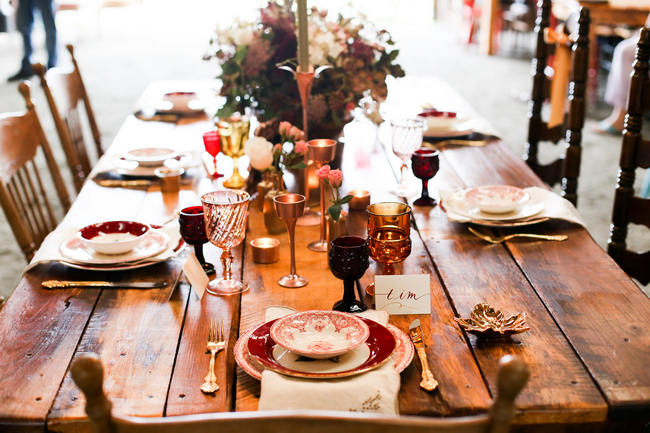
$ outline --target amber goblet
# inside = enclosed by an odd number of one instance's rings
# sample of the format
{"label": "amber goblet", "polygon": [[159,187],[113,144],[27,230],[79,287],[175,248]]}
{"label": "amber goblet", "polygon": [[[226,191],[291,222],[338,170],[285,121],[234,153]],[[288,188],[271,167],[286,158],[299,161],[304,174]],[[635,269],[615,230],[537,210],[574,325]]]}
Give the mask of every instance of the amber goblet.
{"label": "amber goblet", "polygon": [[437,173],[439,169],[439,153],[437,150],[425,148],[420,148],[414,152],[411,158],[413,172],[416,177],[422,180],[422,192],[420,197],[412,203],[416,206],[436,206],[437,202],[435,199],[429,196],[428,187],[428,183]]}
{"label": "amber goblet", "polygon": [[333,310],[353,313],[365,311],[367,307],[362,301],[356,299],[354,288],[355,281],[362,277],[369,266],[369,256],[368,245],[365,239],[353,236],[342,236],[331,241],[331,247],[328,253],[329,263],[330,269],[335,277],[344,281],[344,293],[343,298],[334,304]]}
{"label": "amber goblet", "polygon": [[203,253],[203,244],[208,243],[205,227],[203,206],[192,206],[182,209],[179,213],[179,223],[181,236],[186,243],[194,247],[195,254],[204,271],[209,275],[215,274],[215,270],[214,265],[206,262]]}
{"label": "amber goblet", "polygon": [[246,184],[245,180],[239,172],[238,164],[238,160],[244,153],[244,144],[248,138],[250,126],[249,118],[243,117],[231,117],[222,119],[218,123],[218,128],[222,152],[227,156],[233,158],[233,172],[230,178],[226,179],[223,184],[225,187],[235,189],[243,188]]}
{"label": "amber goblet", "polygon": [[241,243],[245,237],[248,205],[250,197],[246,191],[221,190],[204,194],[201,199],[203,205],[206,234],[211,243],[223,250],[221,257],[223,269],[223,278],[217,279],[210,282],[207,291],[215,295],[230,295],[240,293],[248,290],[248,285],[232,278],[232,257],[231,249]]}
{"label": "amber goblet", "polygon": [[289,274],[282,277],[278,280],[278,285],[289,288],[297,288],[302,287],[308,284],[308,280],[296,273],[295,256],[295,229],[297,218],[304,214],[305,204],[305,196],[298,194],[291,193],[284,194],[274,197],[274,204],[278,217],[284,219],[286,223],[289,235],[290,243],[291,268]]}
{"label": "amber goblet", "polygon": [[[381,265],[381,274],[388,275],[395,275],[395,264],[403,262],[411,253],[410,227],[410,219],[411,207],[403,203],[397,202],[382,202],[373,204],[367,207],[368,217],[368,244],[371,258]],[[365,288],[368,293],[374,294],[374,283]]]}
{"label": "amber goblet", "polygon": [[[308,150],[307,155],[309,160],[313,161],[317,170],[334,159],[336,152],[337,141],[329,139],[317,139],[308,141]],[[320,186],[320,240],[309,243],[308,248],[317,252],[326,252],[327,248],[325,214],[325,184],[323,180],[319,180]]]}

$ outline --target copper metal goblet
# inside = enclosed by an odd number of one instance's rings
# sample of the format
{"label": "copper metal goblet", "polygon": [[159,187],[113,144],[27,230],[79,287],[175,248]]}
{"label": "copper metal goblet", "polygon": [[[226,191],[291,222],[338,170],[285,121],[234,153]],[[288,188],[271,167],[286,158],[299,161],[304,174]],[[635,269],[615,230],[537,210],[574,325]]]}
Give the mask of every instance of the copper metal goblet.
{"label": "copper metal goblet", "polygon": [[[410,219],[411,207],[403,203],[397,202],[382,202],[373,204],[367,207],[368,217],[368,244],[370,252],[370,257],[380,264],[382,275],[395,275],[395,264],[402,262],[411,254],[410,226]],[[374,283],[365,288],[369,294],[374,294]]]}
{"label": "copper metal goblet", "polygon": [[233,256],[230,250],[241,243],[245,237],[248,205],[250,197],[246,191],[220,190],[205,194],[200,198],[203,205],[206,234],[211,243],[223,250],[221,257],[224,277],[211,281],[207,289],[209,293],[217,295],[230,295],[240,293],[248,290],[248,285],[232,278],[232,264]]}
{"label": "copper metal goblet", "polygon": [[278,280],[278,284],[284,287],[291,288],[297,288],[302,287],[308,284],[308,280],[296,273],[295,256],[295,229],[297,218],[304,214],[305,204],[305,196],[298,194],[291,193],[284,194],[274,197],[274,204],[278,217],[285,220],[288,230],[290,242],[291,265],[291,269],[289,274],[282,277]]}
{"label": "copper metal goblet", "polygon": [[[316,139],[308,141],[308,150],[307,155],[310,160],[314,161],[317,170],[335,158],[337,141],[329,139]],[[321,252],[327,252],[325,213],[325,184],[323,180],[320,180],[320,240],[309,243],[308,248],[314,251]]]}

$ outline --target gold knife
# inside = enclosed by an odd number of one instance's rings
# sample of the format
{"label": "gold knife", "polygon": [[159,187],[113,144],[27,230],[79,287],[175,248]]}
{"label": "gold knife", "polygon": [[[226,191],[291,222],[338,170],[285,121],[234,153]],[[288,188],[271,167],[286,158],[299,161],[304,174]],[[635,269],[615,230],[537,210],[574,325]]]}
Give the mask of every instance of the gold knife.
{"label": "gold knife", "polygon": [[152,181],[139,179],[140,180],[127,180],[105,179],[95,180],[100,186],[107,187],[112,187],[135,188],[147,188],[152,185]]}
{"label": "gold knife", "polygon": [[47,289],[68,288],[134,288],[139,289],[162,288],[168,285],[167,281],[149,282],[119,282],[97,281],[70,281],[48,280],[42,282],[42,286]]}
{"label": "gold knife", "polygon": [[420,383],[420,387],[427,391],[433,391],[438,387],[438,383],[435,379],[428,365],[427,357],[424,343],[422,337],[422,332],[419,319],[415,319],[410,325],[409,332],[410,337],[416,349],[422,368],[422,380]]}

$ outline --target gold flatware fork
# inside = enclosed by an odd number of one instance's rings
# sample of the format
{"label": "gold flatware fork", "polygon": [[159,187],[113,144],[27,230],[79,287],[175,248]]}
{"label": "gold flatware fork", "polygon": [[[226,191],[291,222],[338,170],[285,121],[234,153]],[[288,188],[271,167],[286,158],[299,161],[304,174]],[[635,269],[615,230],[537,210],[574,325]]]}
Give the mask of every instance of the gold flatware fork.
{"label": "gold flatware fork", "polygon": [[419,319],[415,319],[411,324],[409,328],[409,335],[416,349],[422,368],[422,379],[420,383],[421,388],[427,391],[433,391],[438,387],[438,383],[435,379],[429,367],[423,339],[422,338],[422,332]]}
{"label": "gold flatware fork", "polygon": [[225,338],[223,324],[222,320],[218,322],[213,318],[210,323],[209,333],[207,346],[207,350],[209,350],[211,355],[208,375],[204,378],[204,382],[201,386],[201,391],[205,393],[215,393],[219,388],[214,368],[215,364],[215,357],[217,353],[225,348]]}
{"label": "gold flatware fork", "polygon": [[569,237],[565,235],[543,235],[527,233],[521,233],[511,234],[503,236],[495,236],[482,233],[476,230],[471,227],[468,227],[469,231],[477,237],[487,242],[495,244],[499,244],[509,240],[516,237],[521,237],[530,238],[553,241],[563,241]]}

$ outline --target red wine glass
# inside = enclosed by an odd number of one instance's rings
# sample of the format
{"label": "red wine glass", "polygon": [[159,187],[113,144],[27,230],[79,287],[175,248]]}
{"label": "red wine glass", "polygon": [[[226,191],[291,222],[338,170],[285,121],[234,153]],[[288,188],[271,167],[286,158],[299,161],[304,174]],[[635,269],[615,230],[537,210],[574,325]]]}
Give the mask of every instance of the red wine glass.
{"label": "red wine glass", "polygon": [[215,178],[222,177],[223,174],[218,173],[217,166],[217,156],[221,149],[219,131],[210,131],[203,134],[203,139],[206,152],[213,157],[214,169],[214,173],[212,176]]}
{"label": "red wine glass", "polygon": [[362,301],[356,299],[354,288],[355,281],[361,278],[369,266],[369,253],[367,241],[363,238],[352,236],[342,236],[331,241],[331,247],[328,254],[330,269],[335,277],[344,281],[344,293],[343,298],[334,304],[333,310],[353,313],[365,311],[367,307]]}
{"label": "red wine glass", "polygon": [[414,152],[411,158],[413,172],[416,177],[422,180],[422,192],[420,197],[413,202],[414,205],[419,206],[436,206],[437,202],[435,199],[429,196],[428,187],[429,180],[435,176],[439,169],[439,152],[436,150],[425,148],[420,148]]}
{"label": "red wine glass", "polygon": [[213,264],[205,262],[203,251],[203,244],[208,242],[205,226],[203,210],[203,206],[191,206],[181,210],[179,218],[180,229],[180,233],[184,241],[188,244],[194,247],[195,254],[204,271],[209,275],[215,274],[215,269]]}

